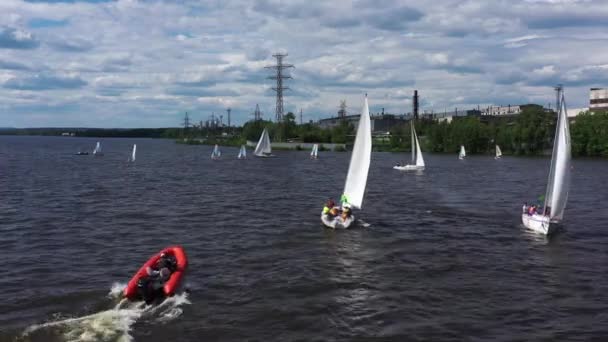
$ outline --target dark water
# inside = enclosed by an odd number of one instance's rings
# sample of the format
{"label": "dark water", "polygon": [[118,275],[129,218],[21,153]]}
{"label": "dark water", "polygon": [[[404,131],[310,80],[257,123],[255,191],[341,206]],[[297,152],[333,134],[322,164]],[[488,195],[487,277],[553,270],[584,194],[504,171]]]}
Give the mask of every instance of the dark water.
{"label": "dark water", "polygon": [[[236,160],[237,148],[223,148],[223,160],[210,161],[211,146],[184,146],[161,140],[129,139],[102,139],[105,157],[72,155],[80,148],[92,149],[96,139],[47,137],[0,137],[0,238],[3,266],[0,282],[0,341],[123,341],[219,341],[455,340],[527,340],[606,340],[608,336],[608,161],[575,159],[570,198],[565,216],[565,232],[551,239],[530,234],[521,227],[519,214],[522,202],[544,193],[549,159],[472,157],[460,162],[455,155],[426,155],[427,170],[420,174],[392,171],[392,165],[409,154],[374,153],[363,211],[357,215],[372,226],[344,231],[331,231],[320,227],[319,215],[324,198],[341,194],[350,154],[322,152],[318,161],[308,160],[308,152],[277,152],[277,158]],[[177,296],[155,308],[120,302],[117,294],[148,256],[171,244],[183,244],[191,262],[186,282],[192,293]],[[138,159],[133,165],[126,162],[133,142],[138,144]]]}

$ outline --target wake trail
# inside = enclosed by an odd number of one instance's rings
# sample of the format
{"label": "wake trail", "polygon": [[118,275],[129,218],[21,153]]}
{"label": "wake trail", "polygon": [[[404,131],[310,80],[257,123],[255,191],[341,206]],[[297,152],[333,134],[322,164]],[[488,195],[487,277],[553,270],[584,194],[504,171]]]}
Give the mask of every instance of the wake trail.
{"label": "wake trail", "polygon": [[[61,336],[65,341],[72,342],[81,341],[85,342],[104,341],[113,341],[128,342],[133,340],[131,334],[132,326],[141,319],[148,319],[159,322],[169,322],[181,316],[183,312],[181,306],[191,304],[186,293],[182,293],[167,298],[157,305],[146,305],[143,301],[133,302],[123,298],[111,309],[79,317],[69,318],[30,326],[23,332],[22,337],[27,337],[42,331]],[[126,284],[114,283],[106,297],[114,299],[119,299]]]}

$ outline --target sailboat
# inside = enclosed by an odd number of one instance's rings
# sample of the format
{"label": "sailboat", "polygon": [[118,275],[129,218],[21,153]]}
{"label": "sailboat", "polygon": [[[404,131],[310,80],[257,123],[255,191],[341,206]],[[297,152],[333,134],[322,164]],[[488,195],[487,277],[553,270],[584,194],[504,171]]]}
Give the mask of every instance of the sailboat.
{"label": "sailboat", "polygon": [[318,144],[314,144],[311,151],[310,158],[313,159],[317,159],[318,157]]}
{"label": "sailboat", "polygon": [[495,159],[500,159],[502,157],[502,153],[500,148],[497,144],[495,147],[495,151],[496,155],[495,154]]}
{"label": "sailboat", "polygon": [[[371,126],[367,97],[366,95],[363,109],[360,117],[354,144],[344,189],[341,199],[343,211],[354,209],[361,209],[366,186],[371,158],[372,145]],[[348,228],[355,220],[354,215],[336,215],[334,216],[329,213],[322,212],[321,216],[321,220],[324,225],[330,228]]]}
{"label": "sailboat", "polygon": [[101,145],[99,141],[96,144],[96,146],[93,152],[93,155],[98,156],[103,156]]}
{"label": "sailboat", "polygon": [[135,162],[136,158],[136,144],[134,144],[133,147],[131,156],[129,160],[129,161],[134,162]]}
{"label": "sailboat", "polygon": [[411,120],[411,133],[412,141],[411,145],[412,147],[412,155],[411,164],[405,165],[403,166],[399,164],[393,167],[394,169],[403,171],[412,170],[425,170],[425,165],[424,160],[421,151],[420,146],[414,126],[414,122]]}
{"label": "sailboat", "polygon": [[461,145],[461,146],[458,158],[461,160],[463,160],[466,156],[465,148],[464,145]]}
{"label": "sailboat", "polygon": [[254,151],[254,155],[257,157],[273,157],[272,153],[271,144],[268,132],[266,128],[264,128],[257,145]]}
{"label": "sailboat", "polygon": [[219,146],[216,144],[214,147],[214,148],[211,155],[211,159],[216,160],[220,158],[221,157],[221,153],[219,149]]}
{"label": "sailboat", "polygon": [[241,145],[241,147],[238,154],[237,159],[246,159],[246,149],[245,145]]}
{"label": "sailboat", "polygon": [[544,206],[541,214],[535,208],[524,205],[522,215],[522,221],[525,227],[542,234],[548,235],[554,232],[559,224],[562,220],[567,200],[569,190],[571,163],[571,144],[568,119],[563,91],[561,87],[557,87],[559,107],[550,169],[546,192],[544,199]]}

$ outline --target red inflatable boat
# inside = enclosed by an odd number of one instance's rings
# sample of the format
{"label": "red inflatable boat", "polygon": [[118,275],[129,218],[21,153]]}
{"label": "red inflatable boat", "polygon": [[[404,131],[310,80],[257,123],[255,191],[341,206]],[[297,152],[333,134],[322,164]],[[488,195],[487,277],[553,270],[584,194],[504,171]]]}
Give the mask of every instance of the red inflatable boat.
{"label": "red inflatable boat", "polygon": [[139,281],[148,278],[147,268],[149,267],[155,269],[163,253],[174,260],[174,269],[162,287],[162,293],[165,296],[170,296],[174,295],[181,282],[187,267],[187,257],[182,247],[180,246],[172,246],[162,250],[158,253],[152,256],[137,272],[129,282],[124,291],[124,297],[132,300],[141,299],[142,295],[138,287]]}

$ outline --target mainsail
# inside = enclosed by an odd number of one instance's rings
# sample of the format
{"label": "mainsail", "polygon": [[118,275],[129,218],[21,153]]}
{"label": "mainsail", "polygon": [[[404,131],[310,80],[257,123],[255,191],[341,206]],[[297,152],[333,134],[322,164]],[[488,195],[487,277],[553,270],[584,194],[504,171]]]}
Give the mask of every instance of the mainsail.
{"label": "mainsail", "polygon": [[211,158],[215,159],[220,157],[221,155],[221,153],[219,149],[219,146],[216,144],[214,147],[213,151],[211,155]]}
{"label": "mainsail", "polygon": [[271,154],[272,150],[271,149],[271,143],[270,141],[268,132],[266,128],[265,128],[262,133],[259,140],[254,152],[254,155],[259,156],[263,156]]}
{"label": "mainsail", "polygon": [[562,220],[567,200],[569,188],[571,163],[571,147],[569,126],[564,95],[562,89],[561,94],[561,103],[558,112],[555,137],[553,147],[552,157],[547,189],[545,197],[545,214],[549,214],[552,222],[557,222]]}
{"label": "mainsail", "polygon": [[415,165],[419,167],[424,167],[425,165],[420,146],[415,129],[413,128],[412,127],[414,139],[416,147],[416,158]]}
{"label": "mainsail", "polygon": [[312,157],[310,158],[317,158],[318,156],[318,144],[314,144],[312,148],[310,156]]}
{"label": "mainsail", "polygon": [[246,150],[245,145],[242,145],[240,149],[239,153],[237,157],[238,159],[242,159],[246,158]]}
{"label": "mainsail", "polygon": [[502,155],[502,153],[500,148],[497,144],[495,147],[496,152],[495,150],[496,154],[496,158],[500,158]]}
{"label": "mainsail", "polygon": [[343,198],[354,208],[361,208],[364,195],[371,158],[372,143],[371,130],[371,125],[369,113],[368,101],[366,96],[363,109],[360,117],[355,140],[343,193]]}
{"label": "mainsail", "polygon": [[136,144],[133,145],[131,160],[133,163],[136,159]]}
{"label": "mainsail", "polygon": [[96,146],[93,152],[94,155],[97,154],[101,153],[101,145],[99,141],[98,143],[97,141]]}
{"label": "mainsail", "polygon": [[466,155],[464,144],[463,146],[462,144],[460,150],[459,154],[459,158],[462,159],[467,156]]}

